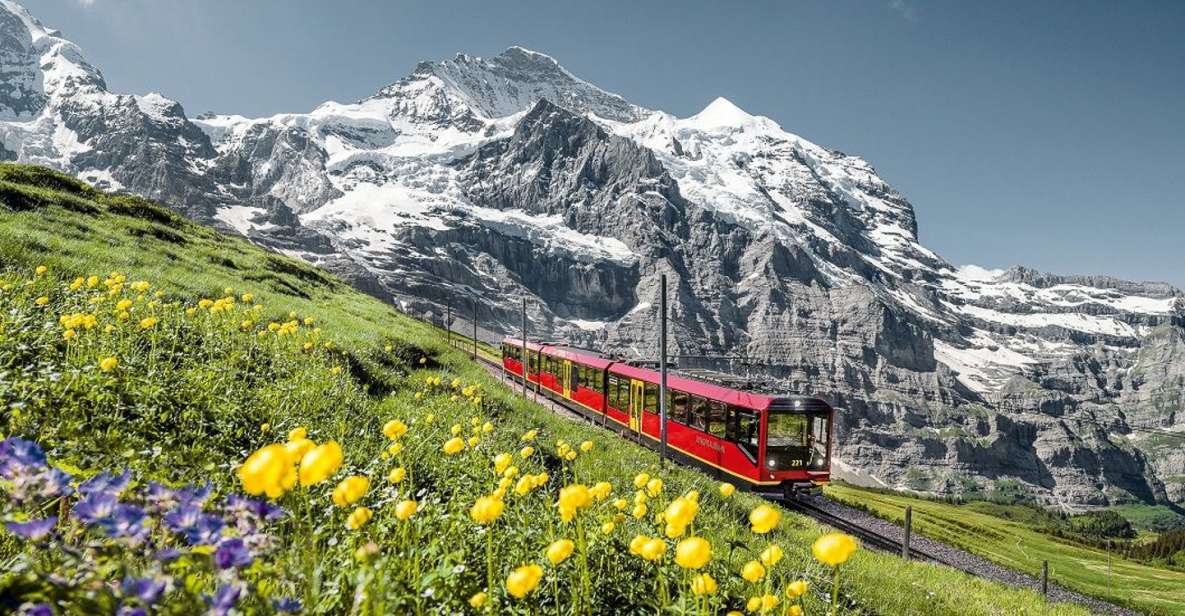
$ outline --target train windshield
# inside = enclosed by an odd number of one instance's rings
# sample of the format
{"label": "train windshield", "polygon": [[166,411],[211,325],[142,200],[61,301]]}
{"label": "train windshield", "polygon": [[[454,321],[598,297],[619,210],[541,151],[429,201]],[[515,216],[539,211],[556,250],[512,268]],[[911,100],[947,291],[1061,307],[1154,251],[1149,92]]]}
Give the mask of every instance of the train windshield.
{"label": "train windshield", "polygon": [[829,414],[822,413],[783,412],[771,411],[768,416],[766,458],[766,466],[768,471],[778,471],[802,469],[813,470],[823,470],[828,468]]}

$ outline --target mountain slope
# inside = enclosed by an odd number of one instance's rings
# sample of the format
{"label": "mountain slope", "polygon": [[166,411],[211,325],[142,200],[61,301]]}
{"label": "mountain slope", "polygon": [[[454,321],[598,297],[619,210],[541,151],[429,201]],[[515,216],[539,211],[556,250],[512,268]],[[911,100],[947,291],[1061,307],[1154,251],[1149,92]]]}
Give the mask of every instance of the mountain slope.
{"label": "mountain slope", "polygon": [[75,47],[4,0],[0,52],[13,61],[3,83],[12,85],[0,126],[4,154],[160,200],[199,220],[237,231],[253,241],[336,272],[360,288],[416,313],[442,315],[445,304],[480,297],[484,327],[516,332],[520,299],[528,298],[532,332],[629,356],[654,357],[658,279],[666,273],[672,285],[673,345],[680,355],[737,355],[771,386],[818,393],[842,407],[838,428],[841,466],[869,482],[951,494],[1016,481],[1037,500],[1076,507],[1128,500],[1185,502],[1185,454],[1154,430],[1185,430],[1185,298],[1168,285],[953,266],[920,244],[913,207],[864,160],[811,143],[720,98],[689,119],[641,108],[575,77],[546,55],[514,47],[489,60],[468,56],[417,65],[412,74],[355,103],[325,103],[309,113],[256,118],[206,114],[190,121],[179,105],[160,96],[112,95]]}

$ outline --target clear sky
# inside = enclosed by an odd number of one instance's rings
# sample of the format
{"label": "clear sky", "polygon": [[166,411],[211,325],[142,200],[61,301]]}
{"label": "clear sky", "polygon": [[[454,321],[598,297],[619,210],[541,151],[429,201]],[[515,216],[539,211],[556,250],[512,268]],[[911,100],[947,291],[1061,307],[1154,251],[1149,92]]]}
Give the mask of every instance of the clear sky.
{"label": "clear sky", "polygon": [[550,54],[574,74],[643,106],[689,116],[719,95],[821,145],[863,156],[916,206],[923,242],[954,263],[999,267],[1019,264],[1059,273],[1109,274],[1136,280],[1165,280],[1185,289],[1185,3],[1169,2],[840,0],[645,1],[481,0],[475,2],[391,0],[25,0],[29,10],[79,44],[117,92],[158,91],[181,102],[191,116],[206,110],[253,115],[309,110],[324,100],[354,101],[407,74],[418,60],[447,58],[459,52],[491,57],[513,43]]}

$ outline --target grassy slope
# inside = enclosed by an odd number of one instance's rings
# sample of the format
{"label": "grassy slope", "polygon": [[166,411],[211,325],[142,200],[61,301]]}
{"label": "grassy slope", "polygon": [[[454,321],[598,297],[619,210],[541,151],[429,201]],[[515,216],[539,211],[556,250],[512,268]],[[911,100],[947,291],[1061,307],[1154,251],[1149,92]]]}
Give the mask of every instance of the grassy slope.
{"label": "grassy slope", "polygon": [[[339,408],[290,402],[311,395],[302,389],[270,396],[225,383],[246,405],[265,404],[267,412],[206,399],[189,403],[213,413],[225,433],[192,423],[158,428],[172,433],[144,432],[139,438],[172,439],[178,449],[167,464],[143,459],[132,449],[92,447],[89,456],[71,460],[77,467],[97,469],[107,464],[129,464],[177,480],[211,477],[220,484],[232,484],[231,467],[242,457],[226,460],[225,451],[243,452],[266,443],[269,437],[250,430],[262,417],[278,428],[308,423],[313,431],[343,439],[349,464],[359,466],[374,456],[383,439],[371,437],[382,420],[394,415],[423,422],[425,410],[438,409],[442,416],[462,415],[447,398],[422,404],[411,398],[429,372],[415,369],[410,359],[426,352],[450,374],[483,386],[493,407],[500,410],[499,431],[541,427],[545,439],[596,440],[599,448],[579,460],[576,469],[590,479],[609,479],[628,498],[630,480],[639,469],[657,469],[656,455],[586,425],[569,422],[511,394],[461,353],[446,347],[438,332],[308,266],[192,224],[136,199],[108,197],[63,177],[27,167],[0,164],[0,268],[28,275],[34,266],[45,264],[58,280],[115,270],[149,281],[175,299],[191,304],[199,298],[220,296],[224,286],[255,293],[267,307],[265,318],[282,318],[288,311],[316,315],[327,336],[348,354],[335,360],[351,366],[345,392],[330,389],[329,363],[309,363],[305,376],[286,374],[275,386],[322,382],[329,401],[344,404]],[[904,562],[892,557],[863,550],[845,568],[846,589],[856,606],[880,614],[1078,614],[1084,611],[1070,606],[1048,606],[1033,593],[1011,590],[938,567]],[[734,573],[772,538],[786,549],[788,568],[825,586],[823,573],[809,556],[809,544],[824,530],[810,520],[788,513],[776,534],[757,539],[743,521],[758,499],[740,494],[727,502],[707,495],[696,529],[718,547],[714,572],[728,596],[743,598],[747,591]],[[621,554],[604,561],[598,579],[616,587],[600,601],[644,600],[650,590],[637,582],[637,561],[618,543],[604,548]],[[468,468],[456,470],[456,486],[435,477],[443,504],[459,519],[480,488],[469,485],[480,472]],[[714,494],[714,484],[703,476],[682,468],[663,472],[671,491],[698,488],[706,495]],[[174,386],[148,375],[138,384],[139,406],[151,405],[154,396]],[[464,534],[455,540],[478,553],[451,553],[440,557],[480,570],[480,549]],[[389,367],[394,376],[384,376],[381,348],[392,340],[408,358]],[[50,430],[48,423],[22,423],[10,414],[0,419],[0,431]],[[435,446],[425,453],[420,472],[430,476],[445,467]],[[533,531],[527,529],[503,546],[509,560],[529,558],[514,542],[528,542]],[[70,434],[56,434],[50,455],[71,452]],[[349,567],[349,551],[340,549],[322,558]],[[523,525],[553,515],[536,510],[521,512]],[[807,604],[813,613],[823,609],[818,597]],[[268,351],[259,356],[266,361],[280,361]],[[372,529],[385,529],[378,513]],[[371,387],[371,395],[362,394],[361,382]],[[298,554],[283,556],[296,566]],[[515,447],[513,438],[497,446]],[[177,461],[193,459],[188,467]]]}
{"label": "grassy slope", "polygon": [[[1105,551],[1082,546],[1039,532],[1026,522],[1023,515],[1025,508],[1012,508],[983,503],[957,505],[871,491],[838,484],[827,487],[829,497],[866,508],[872,513],[886,519],[902,522],[905,506],[913,506],[914,529],[921,534],[956,545],[1013,569],[1039,574],[1043,560],[1049,560],[1052,580],[1084,593],[1152,613],[1167,614],[1185,614],[1185,573],[1155,568],[1120,558],[1111,558],[1108,576],[1108,556]],[[1011,514],[1017,519],[1005,519]]]}

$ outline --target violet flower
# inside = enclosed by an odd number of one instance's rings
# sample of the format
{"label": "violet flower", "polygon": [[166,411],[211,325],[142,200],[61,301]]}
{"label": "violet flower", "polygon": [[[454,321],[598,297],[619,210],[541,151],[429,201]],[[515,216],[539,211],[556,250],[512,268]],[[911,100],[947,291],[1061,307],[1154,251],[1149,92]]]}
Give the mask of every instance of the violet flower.
{"label": "violet flower", "polygon": [[49,535],[56,525],[58,519],[55,515],[47,518],[39,520],[33,520],[26,522],[10,522],[6,524],[8,530],[21,537],[27,540],[34,541],[40,541]]}

